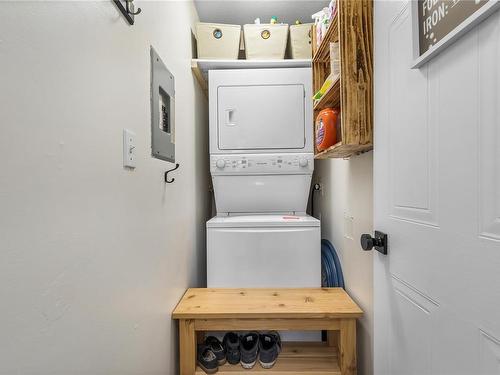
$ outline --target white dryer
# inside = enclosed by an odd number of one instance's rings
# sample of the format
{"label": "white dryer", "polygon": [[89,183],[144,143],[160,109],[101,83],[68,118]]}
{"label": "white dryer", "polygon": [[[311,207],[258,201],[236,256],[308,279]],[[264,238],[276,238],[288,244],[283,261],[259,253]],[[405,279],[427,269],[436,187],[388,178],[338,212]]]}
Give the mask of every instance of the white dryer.
{"label": "white dryer", "polygon": [[211,172],[214,186],[217,214],[271,213],[275,212],[305,214],[308,195],[314,166],[313,159],[313,142],[311,86],[312,73],[310,68],[290,68],[286,69],[259,69],[217,70],[209,71],[210,147]]}
{"label": "white dryer", "polygon": [[210,154],[279,153],[313,153],[312,98],[312,72],[310,68],[291,68],[287,69],[259,69],[217,70],[209,71],[209,109],[210,131]]}

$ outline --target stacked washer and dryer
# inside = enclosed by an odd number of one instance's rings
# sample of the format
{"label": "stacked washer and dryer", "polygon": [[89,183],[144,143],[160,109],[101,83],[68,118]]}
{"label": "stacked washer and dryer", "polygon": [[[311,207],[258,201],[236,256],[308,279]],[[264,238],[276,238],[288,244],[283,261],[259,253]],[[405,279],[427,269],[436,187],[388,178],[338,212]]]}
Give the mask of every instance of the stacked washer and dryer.
{"label": "stacked washer and dryer", "polygon": [[210,167],[215,195],[217,215],[207,222],[207,287],[320,287],[321,281],[320,221],[307,215],[306,210],[313,170],[312,97],[311,68],[288,68],[284,69],[209,70]]}

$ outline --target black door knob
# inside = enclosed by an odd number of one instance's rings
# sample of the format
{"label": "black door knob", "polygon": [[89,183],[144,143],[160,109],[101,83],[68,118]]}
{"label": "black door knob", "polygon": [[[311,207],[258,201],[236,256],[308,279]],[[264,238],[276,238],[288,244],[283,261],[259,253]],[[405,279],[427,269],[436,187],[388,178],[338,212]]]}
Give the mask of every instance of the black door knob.
{"label": "black door knob", "polygon": [[375,231],[375,236],[373,237],[369,234],[362,234],[360,239],[361,247],[366,251],[372,250],[374,247],[378,251],[383,254],[387,254],[387,235],[379,231]]}
{"label": "black door knob", "polygon": [[361,237],[361,246],[363,249],[364,250],[368,251],[372,249],[374,245],[374,241],[373,237],[369,234],[362,234]]}

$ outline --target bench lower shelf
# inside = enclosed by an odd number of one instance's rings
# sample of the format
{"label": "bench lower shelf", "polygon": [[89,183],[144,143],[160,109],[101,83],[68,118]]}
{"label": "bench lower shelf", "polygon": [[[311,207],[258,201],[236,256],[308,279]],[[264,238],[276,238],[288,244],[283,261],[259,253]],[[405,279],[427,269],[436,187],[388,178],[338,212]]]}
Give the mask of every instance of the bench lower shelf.
{"label": "bench lower shelf", "polygon": [[[292,342],[284,342],[283,349],[275,365],[270,369],[263,369],[258,362],[251,370],[242,369],[241,365],[231,365],[227,363],[219,368],[218,375],[241,375],[251,373],[270,373],[274,375],[341,375],[337,353],[335,349],[326,345],[326,343]],[[205,374],[203,370],[198,367],[196,369],[196,375],[201,375]]]}

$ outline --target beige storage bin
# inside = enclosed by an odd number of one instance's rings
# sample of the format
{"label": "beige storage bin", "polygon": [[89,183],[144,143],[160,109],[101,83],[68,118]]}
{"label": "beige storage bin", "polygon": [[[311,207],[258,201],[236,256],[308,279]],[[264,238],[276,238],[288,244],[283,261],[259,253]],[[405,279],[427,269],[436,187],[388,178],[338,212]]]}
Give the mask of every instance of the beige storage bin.
{"label": "beige storage bin", "polygon": [[288,24],[248,24],[244,26],[244,38],[246,59],[284,59],[285,55],[288,33]]}
{"label": "beige storage bin", "polygon": [[196,27],[197,39],[197,53],[199,59],[238,59],[240,44],[241,25],[202,23],[197,23]]}
{"label": "beige storage bin", "polygon": [[289,39],[289,43],[290,55],[292,59],[312,59],[312,23],[307,24],[291,25],[290,28]]}

